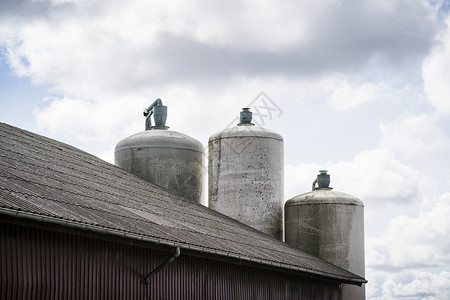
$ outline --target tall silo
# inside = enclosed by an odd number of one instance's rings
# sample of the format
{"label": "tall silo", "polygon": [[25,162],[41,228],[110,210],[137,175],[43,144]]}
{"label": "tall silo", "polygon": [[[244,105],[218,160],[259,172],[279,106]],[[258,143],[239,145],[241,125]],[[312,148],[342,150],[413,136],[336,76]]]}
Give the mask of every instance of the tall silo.
{"label": "tall silo", "polygon": [[[317,177],[313,184],[313,191],[289,199],[285,204],[285,237],[286,243],[303,251],[311,254],[360,276],[364,278],[365,272],[364,245],[364,206],[362,201],[352,196],[340,192],[334,191],[329,187],[330,177],[324,169]],[[360,287],[347,285],[343,287],[343,299],[356,300],[365,299],[365,286]]]}
{"label": "tall silo", "polygon": [[244,108],[240,115],[240,123],[215,134],[209,138],[208,182],[209,190],[209,207],[269,235],[281,239],[283,235],[282,214],[284,189],[283,188],[283,139],[281,135],[266,129],[251,124],[251,113],[248,108]]}
{"label": "tall silo", "polygon": [[[201,203],[203,190],[203,178],[204,174],[203,155],[203,147],[201,143],[193,138],[181,133],[175,131],[169,130],[165,123],[167,116],[167,107],[162,105],[162,101],[158,98],[150,107],[144,110],[144,116],[146,116],[146,130],[126,138],[119,142],[115,149],[115,164],[125,170],[184,197],[190,202]],[[155,125],[151,126],[151,117],[153,113],[155,121]]]}

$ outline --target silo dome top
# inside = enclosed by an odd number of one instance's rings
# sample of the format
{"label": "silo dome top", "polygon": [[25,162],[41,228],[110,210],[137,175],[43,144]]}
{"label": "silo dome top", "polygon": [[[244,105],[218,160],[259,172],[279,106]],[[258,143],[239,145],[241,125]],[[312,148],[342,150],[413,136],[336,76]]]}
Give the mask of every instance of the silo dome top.
{"label": "silo dome top", "polygon": [[122,140],[116,145],[116,151],[118,151],[130,148],[145,148],[150,146],[153,148],[161,147],[162,148],[168,148],[185,149],[192,150],[198,152],[203,152],[203,147],[201,143],[195,139],[185,134],[170,130],[148,130],[141,132],[137,133]]}
{"label": "silo dome top", "polygon": [[[293,206],[297,205],[318,204],[336,204],[349,205],[364,206],[362,201],[355,197],[341,192],[333,191],[329,186],[330,180],[330,176],[326,170],[321,170],[319,175],[317,175],[317,179],[313,183],[311,192],[304,193],[294,197],[290,199],[285,203],[285,207]],[[319,187],[315,187],[317,182]]]}
{"label": "silo dome top", "polygon": [[[167,190],[178,194],[190,202],[197,203],[201,203],[203,191],[204,165],[204,149],[201,143],[195,139],[184,134],[175,131],[169,130],[165,123],[167,116],[167,107],[162,105],[161,99],[157,99],[143,112],[146,118],[145,127],[145,131],[134,134],[122,140],[116,145],[115,152],[115,164],[125,170]],[[153,115],[155,125],[152,125],[151,119]]]}
{"label": "silo dome top", "polygon": [[225,129],[219,132],[212,135],[209,139],[210,141],[218,139],[226,138],[245,137],[255,137],[272,138],[278,140],[283,141],[283,137],[279,134],[264,128],[255,126],[250,127],[250,126],[245,125],[243,126],[236,126]]}
{"label": "silo dome top", "polygon": [[249,110],[249,108],[243,108],[243,110],[240,114],[240,123],[235,126],[227,128],[223,130],[212,135],[209,139],[209,141],[226,138],[247,137],[255,137],[270,138],[278,140],[283,142],[283,137],[279,134],[267,129],[261,127],[255,126],[255,124],[251,123],[252,118],[252,114]]}
{"label": "silo dome top", "polygon": [[364,206],[362,201],[355,197],[341,192],[334,191],[330,188],[318,188],[313,191],[301,194],[294,197],[290,199],[285,203],[285,207],[293,206],[297,205],[318,204],[338,204],[349,205]]}
{"label": "silo dome top", "polygon": [[[195,139],[187,135],[175,131],[169,130],[165,123],[167,118],[167,107],[162,105],[162,100],[158,97],[150,106],[144,110],[144,116],[146,117],[145,126],[145,131],[143,132],[137,133],[122,140],[116,145],[115,152],[132,148],[140,150],[142,148],[155,148],[186,149],[198,152],[203,152],[203,147],[201,143]],[[153,127],[150,119],[153,114],[155,124]]]}

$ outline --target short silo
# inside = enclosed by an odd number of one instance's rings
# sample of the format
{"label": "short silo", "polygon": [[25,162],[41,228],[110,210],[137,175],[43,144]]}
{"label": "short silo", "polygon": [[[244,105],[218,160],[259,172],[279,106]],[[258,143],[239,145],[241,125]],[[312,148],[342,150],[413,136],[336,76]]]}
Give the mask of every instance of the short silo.
{"label": "short silo", "polygon": [[[162,187],[172,192],[179,194],[191,202],[200,203],[202,199],[204,166],[203,161],[203,147],[201,143],[193,138],[181,133],[175,131],[169,130],[165,123],[167,115],[167,107],[162,105],[161,99],[157,99],[151,106],[144,111],[144,116],[147,116],[146,121],[146,130],[126,138],[119,142],[115,149],[115,164],[125,170]],[[156,125],[151,126],[151,118],[153,113]]]}
{"label": "short silo", "polygon": [[[320,172],[313,184],[313,191],[289,199],[285,204],[285,237],[286,243],[303,251],[311,254],[360,276],[364,278],[365,272],[364,245],[364,209],[363,202],[357,198],[340,192],[334,191],[329,187],[330,177],[325,170]],[[365,299],[365,287],[346,285],[343,289],[343,299],[356,300]]]}
{"label": "short silo", "polygon": [[283,228],[282,223],[283,191],[283,139],[281,135],[266,129],[251,124],[251,112],[245,107],[241,113],[240,123],[236,126],[228,128],[211,136],[209,140],[208,163],[209,207],[269,235],[281,239]]}

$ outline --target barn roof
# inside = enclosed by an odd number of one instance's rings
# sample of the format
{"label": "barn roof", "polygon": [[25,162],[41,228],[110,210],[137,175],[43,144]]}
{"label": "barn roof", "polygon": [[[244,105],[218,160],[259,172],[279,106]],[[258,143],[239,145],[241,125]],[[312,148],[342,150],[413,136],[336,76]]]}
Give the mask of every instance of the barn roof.
{"label": "barn roof", "polygon": [[0,123],[0,214],[15,218],[38,220],[59,226],[65,226],[87,230],[165,245],[207,253],[217,257],[228,257],[259,264],[265,267],[273,267],[358,285],[365,282],[365,279],[313,256],[290,247],[284,243],[257,231],[241,223],[201,205],[186,202],[182,198],[125,171],[94,156],[66,144],[14,127]]}

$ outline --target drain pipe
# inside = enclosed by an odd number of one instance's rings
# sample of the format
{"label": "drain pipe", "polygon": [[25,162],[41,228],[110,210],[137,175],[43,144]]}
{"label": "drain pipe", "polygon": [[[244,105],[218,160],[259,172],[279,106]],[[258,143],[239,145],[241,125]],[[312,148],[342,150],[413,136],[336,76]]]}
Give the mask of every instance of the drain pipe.
{"label": "drain pipe", "polygon": [[176,253],[171,257],[155,269],[145,276],[145,282],[146,284],[150,284],[150,279],[169,264],[176,260],[180,255],[180,247],[176,247]]}

